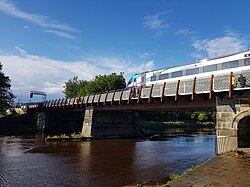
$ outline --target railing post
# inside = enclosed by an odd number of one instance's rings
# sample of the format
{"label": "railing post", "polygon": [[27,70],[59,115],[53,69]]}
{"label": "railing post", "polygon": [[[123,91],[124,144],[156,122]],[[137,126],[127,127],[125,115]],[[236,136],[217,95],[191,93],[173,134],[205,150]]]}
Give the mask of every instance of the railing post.
{"label": "railing post", "polygon": [[72,105],[72,108],[74,108],[74,104],[76,99],[76,97],[74,97]]}
{"label": "railing post", "polygon": [[134,88],[131,88],[129,93],[128,100],[127,104],[130,104],[130,98],[132,93],[132,89]]}
{"label": "railing post", "polygon": [[93,106],[94,99],[96,94],[94,94],[91,102],[91,106]]}
{"label": "railing post", "polygon": [[230,72],[229,79],[229,93],[228,97],[231,98],[232,96],[232,80],[233,72]]}
{"label": "railing post", "polygon": [[66,104],[68,99],[66,97],[64,103],[63,108],[66,108]]}
{"label": "railing post", "polygon": [[123,93],[124,90],[122,90],[120,97],[119,104],[121,104]]}
{"label": "railing post", "polygon": [[97,106],[99,106],[99,104],[101,97],[102,94],[100,92],[98,99]]}
{"label": "railing post", "polygon": [[108,94],[108,91],[105,96],[105,99],[103,104],[105,107],[107,98]]}
{"label": "railing post", "polygon": [[71,107],[70,106],[70,105],[72,98],[70,98],[68,102],[67,108]]}
{"label": "railing post", "polygon": [[62,108],[62,104],[64,100],[64,98],[63,98],[60,100],[59,107]]}
{"label": "railing post", "polygon": [[179,90],[180,80],[178,80],[176,88],[175,103],[178,99],[178,96],[179,92],[178,94]]}
{"label": "railing post", "polygon": [[50,107],[48,108],[52,108],[53,106],[54,100],[52,100],[50,104]]}
{"label": "railing post", "polygon": [[151,103],[152,96],[152,92],[153,90],[154,84],[152,84],[150,90],[148,98],[148,103]]}
{"label": "railing post", "polygon": [[56,106],[56,108],[59,108],[59,104],[61,99],[58,99]]}
{"label": "railing post", "polygon": [[160,101],[163,102],[164,101],[165,89],[166,83],[165,81],[162,88],[162,92]]}
{"label": "railing post", "polygon": [[113,105],[115,94],[116,92],[114,90],[111,102],[111,105]]}
{"label": "railing post", "polygon": [[138,97],[137,103],[140,103],[141,95],[142,90],[143,86],[141,85],[140,85]]}
{"label": "railing post", "polygon": [[209,98],[210,100],[212,98],[213,88],[214,75],[211,75],[210,83],[210,87]]}
{"label": "railing post", "polygon": [[80,107],[83,107],[84,99],[86,97],[82,96],[80,98],[82,97]]}
{"label": "railing post", "polygon": [[194,100],[195,91],[196,77],[194,77],[192,88],[192,91],[191,100]]}
{"label": "railing post", "polygon": [[88,106],[88,103],[90,95],[88,95],[85,106]]}

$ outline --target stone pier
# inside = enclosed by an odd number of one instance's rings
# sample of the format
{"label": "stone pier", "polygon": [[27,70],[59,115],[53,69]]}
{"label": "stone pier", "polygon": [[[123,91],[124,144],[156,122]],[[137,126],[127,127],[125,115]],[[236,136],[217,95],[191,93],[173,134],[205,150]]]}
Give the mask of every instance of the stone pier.
{"label": "stone pier", "polygon": [[93,107],[87,107],[85,111],[85,114],[83,123],[82,132],[83,136],[88,137],[95,137],[116,136],[120,136],[125,137],[134,136],[136,132],[135,121],[134,113],[129,111],[95,111]]}
{"label": "stone pier", "polygon": [[225,97],[221,98],[217,97],[216,100],[216,112],[217,110],[216,119],[217,144],[217,150],[218,154],[224,153],[235,149],[240,148],[249,147],[250,145],[250,99],[249,95],[238,95],[234,94],[232,98]]}

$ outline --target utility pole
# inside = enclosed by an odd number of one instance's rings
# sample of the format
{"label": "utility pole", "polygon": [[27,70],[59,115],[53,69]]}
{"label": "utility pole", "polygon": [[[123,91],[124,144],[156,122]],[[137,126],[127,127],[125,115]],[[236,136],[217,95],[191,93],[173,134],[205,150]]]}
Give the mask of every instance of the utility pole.
{"label": "utility pole", "polygon": [[44,96],[42,97],[42,101],[46,101],[47,97],[47,94],[45,92],[37,91],[30,91],[30,98],[33,98],[33,95],[40,95]]}

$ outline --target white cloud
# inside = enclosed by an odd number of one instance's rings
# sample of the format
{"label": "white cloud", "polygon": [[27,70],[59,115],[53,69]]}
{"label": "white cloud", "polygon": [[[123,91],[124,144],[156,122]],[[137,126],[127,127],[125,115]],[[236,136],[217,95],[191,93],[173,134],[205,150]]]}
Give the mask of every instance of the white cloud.
{"label": "white cloud", "polygon": [[[61,24],[56,22],[45,16],[37,14],[29,13],[21,10],[13,4],[7,0],[0,0],[0,11],[10,16],[18,18],[34,23],[47,30],[55,31],[53,32],[49,32],[65,38],[72,39],[69,37],[65,37],[66,34],[67,36],[66,32],[75,32],[78,30],[66,24]],[[63,33],[64,31],[64,34],[57,34],[59,33]]]}
{"label": "white cloud", "polygon": [[131,75],[135,73],[139,73],[148,70],[152,70],[154,67],[154,62],[150,61],[145,63],[137,64],[131,61],[119,58],[113,57],[99,57],[89,58],[85,60],[75,61],[63,61],[46,58],[41,56],[31,55],[22,49],[16,47],[19,53],[19,54],[0,53],[0,59],[3,65],[3,69],[6,75],[10,77],[12,86],[11,88],[15,95],[19,96],[21,94],[27,99],[31,90],[43,91],[47,93],[49,98],[56,98],[63,97],[63,94],[62,94],[64,83],[74,76],[77,76],[81,79],[89,80],[94,78],[97,75],[110,74],[114,72],[119,73],[124,71],[124,76],[128,79]]}
{"label": "white cloud", "polygon": [[177,30],[175,33],[176,35],[183,36],[190,36],[195,34],[195,32],[190,30],[191,29],[179,29],[181,30]]}
{"label": "white cloud", "polygon": [[169,28],[169,24],[167,22],[166,24],[166,19],[164,17],[166,14],[170,12],[171,11],[165,11],[163,12],[162,12],[149,16],[144,17],[144,25],[145,27],[150,29],[155,30],[157,31],[157,35],[159,35],[163,33]]}
{"label": "white cloud", "polygon": [[224,55],[241,51],[248,49],[247,48],[245,41],[243,41],[237,34],[229,33],[225,36],[212,39],[208,39],[198,40],[194,41],[193,46],[197,51],[193,55],[197,56],[204,56],[204,52],[206,56],[210,58]]}
{"label": "white cloud", "polygon": [[72,35],[65,32],[54,30],[45,30],[45,32],[52,33],[58,36],[68,39],[74,39],[76,38]]}

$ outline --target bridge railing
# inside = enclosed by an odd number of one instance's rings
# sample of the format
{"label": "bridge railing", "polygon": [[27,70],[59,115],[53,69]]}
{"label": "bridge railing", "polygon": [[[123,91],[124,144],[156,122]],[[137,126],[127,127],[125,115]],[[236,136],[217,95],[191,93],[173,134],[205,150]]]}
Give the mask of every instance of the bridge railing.
{"label": "bridge railing", "polygon": [[[119,102],[117,103],[125,102],[131,100],[147,99],[150,100],[150,98],[162,98],[163,96],[168,97],[180,95],[189,95],[209,93],[215,92],[230,91],[230,81],[232,74],[228,75],[224,75],[207,77],[197,78],[186,80],[181,80],[174,82],[167,82],[163,84],[159,85],[153,85],[146,87],[140,87],[140,89],[134,90],[123,90],[115,91],[107,93],[102,93],[93,95],[83,96],[75,98],[59,99],[46,101],[29,107],[30,108],[43,107],[47,108],[64,107],[87,106],[85,105],[101,104],[99,103],[105,104],[106,102],[110,103]],[[237,81],[241,73],[246,79],[246,87],[242,88],[241,89],[240,84],[237,84],[237,87],[232,89],[239,90],[246,89],[250,89],[250,71],[243,71],[234,75]]]}

